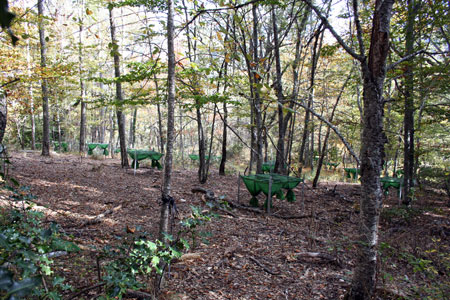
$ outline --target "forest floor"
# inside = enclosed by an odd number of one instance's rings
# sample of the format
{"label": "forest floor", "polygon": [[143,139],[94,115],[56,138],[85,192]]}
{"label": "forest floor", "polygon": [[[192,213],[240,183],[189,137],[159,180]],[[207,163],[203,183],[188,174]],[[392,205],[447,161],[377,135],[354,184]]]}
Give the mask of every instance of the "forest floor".
{"label": "forest floor", "polygon": [[[229,213],[218,211],[219,216],[198,230],[211,232],[208,243],[199,242],[197,247],[189,250],[192,255],[173,263],[162,294],[164,299],[342,299],[348,287],[355,262],[355,243],[358,225],[360,189],[359,184],[346,182],[322,182],[315,190],[308,181],[304,187],[294,189],[297,201],[293,203],[274,199],[272,215],[236,208]],[[96,259],[101,248],[117,241],[117,236],[125,237],[137,228],[157,236],[160,207],[162,172],[142,164],[135,174],[133,169],[121,169],[119,159],[104,159],[82,158],[74,155],[52,153],[52,157],[41,157],[37,151],[12,153],[10,175],[24,185],[29,186],[37,204],[46,213],[46,221],[56,221],[67,234],[81,247],[82,251],[58,258],[65,270],[63,274],[77,290],[98,284]],[[379,299],[418,299],[428,295],[432,299],[443,299],[450,294],[450,227],[449,200],[447,196],[422,188],[418,193],[413,209],[407,210],[398,207],[398,199],[394,190],[385,199],[380,225]],[[196,168],[188,162],[185,169],[174,170],[172,191],[179,213],[174,223],[173,232],[179,231],[179,221],[191,214],[190,205],[207,208],[204,194],[191,192],[194,187],[201,187],[242,205],[247,205],[250,197],[243,184],[240,185],[240,200],[237,199],[238,185],[237,175],[221,176],[213,169],[206,185],[198,184]],[[105,212],[110,212],[98,223],[90,225],[89,220]],[[92,290],[76,299],[92,299],[98,290]]]}

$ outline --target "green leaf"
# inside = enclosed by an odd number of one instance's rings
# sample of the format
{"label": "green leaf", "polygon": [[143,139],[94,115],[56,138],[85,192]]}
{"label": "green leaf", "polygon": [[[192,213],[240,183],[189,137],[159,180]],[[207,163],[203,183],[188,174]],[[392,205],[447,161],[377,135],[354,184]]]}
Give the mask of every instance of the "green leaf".
{"label": "green leaf", "polygon": [[57,239],[52,242],[52,249],[57,250],[65,251],[70,252],[77,252],[81,249],[74,243],[69,241],[66,241],[61,239]]}
{"label": "green leaf", "polygon": [[41,277],[39,276],[35,276],[37,277],[27,278],[18,282],[14,282],[10,289],[7,292],[7,296],[12,297],[10,298],[11,300],[13,296],[16,297],[24,297],[28,295],[33,289],[41,284]]}
{"label": "green leaf", "polygon": [[48,229],[41,231],[41,238],[45,240],[52,236],[52,231],[49,227]]}
{"label": "green leaf", "polygon": [[44,274],[48,276],[52,274],[53,272],[50,267],[51,266],[41,264],[41,270]]}
{"label": "green leaf", "polygon": [[160,262],[160,257],[157,256],[153,256],[151,262],[154,267],[158,266]]}
{"label": "green leaf", "polygon": [[20,184],[16,179],[12,178],[10,178],[10,181],[16,186],[20,186]]}
{"label": "green leaf", "polygon": [[13,274],[8,270],[6,268],[0,267],[0,290],[5,290],[9,289],[13,282],[12,280],[13,278]]}

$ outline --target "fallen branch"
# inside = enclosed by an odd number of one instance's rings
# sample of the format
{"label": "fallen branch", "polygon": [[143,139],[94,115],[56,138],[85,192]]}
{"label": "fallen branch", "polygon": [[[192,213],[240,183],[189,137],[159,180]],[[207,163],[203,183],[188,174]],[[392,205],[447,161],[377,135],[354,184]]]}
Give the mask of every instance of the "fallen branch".
{"label": "fallen branch", "polygon": [[124,297],[127,298],[135,298],[139,300],[144,300],[153,299],[153,297],[151,294],[139,291],[131,290],[128,289],[125,294]]}
{"label": "fallen branch", "polygon": [[47,254],[47,257],[50,258],[55,258],[67,255],[69,253],[66,251],[53,251],[55,252],[51,252]]}
{"label": "fallen branch", "polygon": [[257,260],[255,258],[251,257],[248,258],[260,267],[265,271],[270,274],[276,276],[282,274],[278,272],[276,273],[272,271],[267,268]]}
{"label": "fallen branch", "polygon": [[336,265],[340,267],[342,267],[342,266],[338,259],[335,257],[329,254],[320,252],[304,252],[295,254],[298,256],[299,261],[305,261],[301,258],[311,258],[316,260],[320,260],[315,262],[322,263],[331,263]]}
{"label": "fallen branch", "polygon": [[107,284],[104,282],[102,282],[95,285],[87,287],[79,291],[68,298],[68,300],[77,299],[78,297],[79,296],[89,291],[105,285]]}
{"label": "fallen branch", "polygon": [[333,189],[334,190],[330,190],[327,188],[325,188],[326,191],[330,193],[332,197],[334,197],[338,196],[340,199],[349,203],[354,203],[354,201],[346,198],[345,196],[336,191],[337,185],[335,185]]}
{"label": "fallen branch", "polygon": [[205,189],[200,187],[195,187],[191,189],[192,194],[193,193],[200,193],[205,194],[205,196],[206,200],[211,201],[216,201],[216,199],[214,193],[214,192]]}
{"label": "fallen branch", "polygon": [[81,225],[78,227],[81,228],[90,225],[92,225],[100,223],[106,216],[111,214],[116,211],[122,208],[122,205],[120,205],[116,207],[115,208],[106,210],[105,212],[87,220]]}
{"label": "fallen branch", "polygon": [[264,211],[258,208],[246,206],[236,203],[230,200],[225,200],[229,205],[232,208],[237,208],[253,212],[257,213],[261,213],[261,214],[265,213]]}
{"label": "fallen branch", "polygon": [[215,204],[214,208],[227,214],[235,218],[239,218],[236,215],[226,209],[222,208],[218,202],[213,192],[200,187],[195,187],[191,189],[192,194],[193,193],[201,193],[205,194],[205,196],[206,200],[214,203]]}
{"label": "fallen branch", "polygon": [[293,219],[316,218],[319,214],[323,213],[324,212],[319,212],[319,213],[304,215],[294,215],[286,216],[275,214],[270,215],[277,218],[288,220]]}

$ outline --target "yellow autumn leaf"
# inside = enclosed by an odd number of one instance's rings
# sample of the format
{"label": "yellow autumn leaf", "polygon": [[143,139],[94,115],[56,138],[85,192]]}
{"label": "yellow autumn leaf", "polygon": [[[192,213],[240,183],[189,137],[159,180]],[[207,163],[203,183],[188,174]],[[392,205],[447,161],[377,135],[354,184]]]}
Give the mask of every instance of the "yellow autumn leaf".
{"label": "yellow autumn leaf", "polygon": [[230,55],[228,52],[225,57],[225,62],[229,63],[231,61],[230,57]]}

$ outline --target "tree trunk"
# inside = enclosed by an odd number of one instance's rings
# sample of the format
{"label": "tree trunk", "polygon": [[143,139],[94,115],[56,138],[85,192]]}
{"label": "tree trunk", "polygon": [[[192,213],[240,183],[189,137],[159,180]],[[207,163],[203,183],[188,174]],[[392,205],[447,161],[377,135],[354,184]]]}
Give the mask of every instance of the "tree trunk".
{"label": "tree trunk", "polygon": [[[158,119],[158,133],[159,131],[158,140],[159,144],[161,153],[164,153],[164,139],[163,134],[162,117],[160,104],[158,101],[157,105]],[[155,77],[155,83],[157,91],[158,94],[158,86],[156,82],[157,82]]]}
{"label": "tree trunk", "polygon": [[[84,100],[85,91],[85,87],[82,75],[83,75],[83,63],[82,40],[83,26],[84,25],[80,24],[79,29],[80,29],[79,36],[79,63],[80,85],[80,131],[79,148],[79,152],[82,153],[85,151],[86,147],[86,104]],[[81,13],[84,14],[84,11]]]}
{"label": "tree trunk", "polygon": [[[121,154],[121,167],[129,167],[126,145],[125,128],[125,118],[122,112],[122,108],[119,106],[117,109],[117,119],[119,135]],[[110,27],[111,31],[112,49],[113,54],[114,58],[114,64],[115,76],[116,78],[120,77],[120,57],[118,51],[118,46],[115,34],[115,29],[113,13],[113,9],[111,6],[109,9]],[[116,97],[119,102],[123,102],[123,95],[121,83],[120,81],[116,81]]]}
{"label": "tree trunk", "polygon": [[227,126],[226,126],[228,115],[228,111],[226,101],[224,101],[223,104],[223,128],[222,143],[221,160],[219,168],[219,175],[225,175],[225,166],[227,158]]}
{"label": "tree trunk", "polygon": [[208,157],[206,165],[206,177],[208,176],[209,172],[209,168],[211,163],[212,157],[212,150],[214,139],[214,135],[215,123],[217,111],[217,107],[215,104],[214,108],[212,125],[211,126],[211,133],[209,146],[208,153]]}
{"label": "tree trunk", "polygon": [[[404,120],[404,165],[403,169],[404,173],[403,182],[402,203],[408,207],[413,199],[411,191],[414,186],[414,61],[407,61],[405,67],[404,90],[404,107],[405,111]],[[414,52],[414,44],[415,36],[414,32],[415,20],[419,6],[416,0],[408,0],[408,15],[406,27],[405,46],[405,56],[412,55]]]}
{"label": "tree trunk", "polygon": [[110,151],[109,151],[112,157],[114,154],[114,150],[115,152],[114,145],[114,137],[115,127],[114,114],[114,110],[111,110],[110,115],[109,122],[110,120],[110,130],[109,145]]}
{"label": "tree trunk", "polygon": [[136,131],[137,113],[137,107],[135,107],[133,111],[133,113],[130,126],[130,140],[129,142],[131,146],[131,148],[135,148],[136,138]]}
{"label": "tree trunk", "polygon": [[159,236],[160,240],[164,240],[164,234],[169,232],[169,228],[168,224],[169,218],[169,204],[168,200],[171,195],[172,168],[174,133],[174,114],[175,92],[175,63],[174,40],[174,32],[173,15],[174,5],[172,0],[167,0],[168,8],[168,19],[167,23],[168,39],[168,95],[167,102],[168,108],[167,115],[168,113],[167,124],[167,139],[164,172],[164,178],[162,190],[162,202],[159,231],[160,235]]}
{"label": "tree trunk", "polygon": [[200,105],[197,101],[196,106],[196,112],[198,139],[199,162],[198,176],[200,184],[201,183],[206,183],[207,179],[206,166],[206,144],[204,135],[204,131],[202,122],[202,118],[200,109]]}
{"label": "tree trunk", "polygon": [[[157,102],[156,102],[158,118],[158,139],[159,151],[164,154],[164,142],[165,144],[164,137],[162,121],[161,105],[160,92],[158,80],[155,72],[153,75],[153,79],[155,86],[156,96]],[[151,32],[149,29],[147,36],[149,47],[150,53],[153,53],[153,50],[151,36]],[[145,10],[145,17],[146,15],[145,22],[146,26],[148,26],[147,10],[146,12]]]}
{"label": "tree trunk", "polygon": [[[312,109],[314,97],[315,78],[320,46],[319,45],[319,41],[321,41],[321,36],[323,36],[321,33],[321,27],[319,27],[318,31],[317,31],[312,51],[312,55],[311,62],[312,60],[310,79],[310,83],[308,93],[308,100],[307,109],[305,113],[304,126],[304,130],[303,132],[301,145],[299,155],[299,160],[300,164],[299,173],[301,174],[303,166],[307,165],[306,155],[305,151],[307,147],[308,139],[308,135],[311,129],[310,127],[311,119],[310,109]],[[312,145],[314,140],[311,140]],[[312,162],[311,165],[312,168]]]}
{"label": "tree trunk", "polygon": [[[321,170],[326,152],[328,140],[331,131],[331,127],[327,127],[327,131],[325,136],[324,139],[321,153],[319,159],[317,167],[316,174],[313,181],[313,188],[316,188],[320,175]],[[332,110],[329,121],[333,122],[334,117],[335,113],[337,107],[343,92],[351,77],[352,73],[351,71],[348,77],[344,83],[340,91]]]}
{"label": "tree trunk", "polygon": [[276,67],[276,75],[275,88],[277,96],[278,118],[278,139],[276,153],[276,159],[275,163],[274,172],[280,174],[286,174],[285,149],[285,142],[284,142],[287,126],[287,124],[284,119],[284,102],[285,102],[283,93],[282,80],[281,68],[280,53],[279,49],[280,47],[280,43],[278,37],[278,30],[277,26],[275,10],[275,6],[272,4],[272,22],[274,38],[274,52]]}
{"label": "tree trunk", "polygon": [[263,146],[262,136],[263,126],[262,121],[261,102],[260,93],[258,85],[259,84],[261,75],[257,73],[259,61],[258,56],[258,27],[257,8],[257,4],[252,4],[253,26],[252,46],[253,56],[253,62],[255,65],[253,73],[253,82],[252,86],[254,90],[254,113],[256,128],[256,138],[255,142],[257,155],[256,156],[256,173],[258,174],[262,172]]}
{"label": "tree trunk", "polygon": [[[378,228],[380,211],[382,206],[382,192],[380,180],[384,156],[384,145],[387,140],[383,130],[383,108],[384,104],[383,93],[383,88],[386,72],[386,60],[389,50],[389,27],[394,0],[376,0],[375,5],[376,9],[374,13],[368,61],[364,59],[360,60],[362,73],[364,81],[363,89],[363,128],[361,154],[361,190],[362,196],[360,206],[360,217],[358,251],[358,255],[349,296],[349,300],[371,299],[374,293],[376,281]],[[357,0],[354,0],[354,7],[355,15],[357,19]],[[363,47],[361,34],[359,39],[361,52]]]}
{"label": "tree trunk", "polygon": [[[168,10],[167,28],[168,58],[168,90],[167,105],[168,109],[167,114],[167,140],[164,169],[164,175],[162,187],[162,203],[160,212],[159,235],[159,239],[165,242],[165,234],[169,233],[169,217],[171,205],[175,203],[175,201],[171,196],[172,170],[173,149],[174,137],[174,116],[175,94],[175,63],[174,40],[174,22],[173,18],[174,4],[172,0],[167,0]],[[155,292],[158,296],[161,281],[163,277],[158,275],[155,281]]]}
{"label": "tree trunk", "polygon": [[[35,136],[36,131],[35,110],[34,100],[33,89],[33,85],[34,84],[30,83],[29,91],[30,99],[30,103],[31,125],[31,149],[35,151],[36,139],[36,134]],[[31,79],[31,58],[30,54],[31,50],[30,43],[29,39],[27,39],[27,45],[26,49],[27,49],[26,55],[27,65],[27,74]],[[28,34],[28,25],[26,28],[26,34]]]}
{"label": "tree trunk", "polygon": [[[43,126],[42,149],[42,156],[50,156],[50,133],[48,96],[47,79],[43,77],[41,79],[42,98],[43,104],[42,103],[43,114]],[[47,52],[43,19],[43,0],[38,0],[39,30],[40,49],[41,57],[41,61],[40,65],[43,72],[46,67],[46,52]]]}
{"label": "tree trunk", "polygon": [[0,90],[0,144],[2,143],[4,136],[6,128],[7,120],[7,104],[6,95],[4,91],[2,90]]}
{"label": "tree trunk", "polygon": [[60,110],[59,112],[60,108],[58,106],[57,108],[57,122],[58,140],[58,149],[61,154],[62,150],[62,140],[61,127]]}

